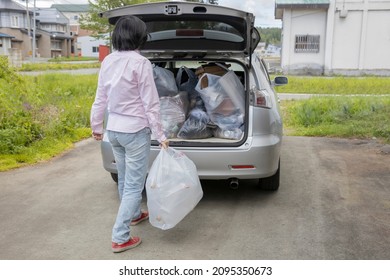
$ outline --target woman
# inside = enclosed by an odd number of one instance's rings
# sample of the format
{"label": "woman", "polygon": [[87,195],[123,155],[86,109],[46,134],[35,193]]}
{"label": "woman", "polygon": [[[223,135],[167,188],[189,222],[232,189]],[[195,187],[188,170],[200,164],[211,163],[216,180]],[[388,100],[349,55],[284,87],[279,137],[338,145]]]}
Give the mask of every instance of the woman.
{"label": "woman", "polygon": [[147,211],[141,212],[142,193],[147,172],[151,138],[152,132],[163,148],[167,148],[169,143],[163,132],[160,117],[159,97],[154,83],[152,66],[149,60],[142,56],[139,50],[147,40],[147,33],[146,24],[135,16],[127,16],[119,19],[112,34],[112,46],[116,50],[106,57],[102,63],[99,75],[96,97],[91,109],[91,126],[95,140],[101,140],[103,132],[103,123],[105,107],[108,111],[108,119],[106,127],[109,140],[112,146],[118,171],[118,185],[120,204],[115,224],[112,231],[112,252],[121,252],[135,247],[141,243],[141,239],[130,235],[130,225],[135,225],[142,221],[147,219],[149,215]]}

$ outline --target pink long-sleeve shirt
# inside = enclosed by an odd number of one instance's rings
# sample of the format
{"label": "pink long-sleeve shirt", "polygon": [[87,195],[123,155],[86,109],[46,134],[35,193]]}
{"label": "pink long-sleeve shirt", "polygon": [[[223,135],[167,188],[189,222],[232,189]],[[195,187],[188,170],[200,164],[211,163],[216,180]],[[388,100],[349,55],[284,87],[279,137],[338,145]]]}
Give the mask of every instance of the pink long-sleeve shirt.
{"label": "pink long-sleeve shirt", "polygon": [[160,108],[158,92],[155,85],[152,66],[149,60],[144,57],[137,51],[114,51],[103,60],[99,74],[98,85],[95,100],[92,106],[91,115],[91,127],[93,132],[99,134],[103,134],[103,121],[106,106],[108,111],[108,121],[106,127],[107,130],[128,133],[134,133],[146,127],[150,128],[155,138],[161,143],[167,139],[163,132],[160,117]]}

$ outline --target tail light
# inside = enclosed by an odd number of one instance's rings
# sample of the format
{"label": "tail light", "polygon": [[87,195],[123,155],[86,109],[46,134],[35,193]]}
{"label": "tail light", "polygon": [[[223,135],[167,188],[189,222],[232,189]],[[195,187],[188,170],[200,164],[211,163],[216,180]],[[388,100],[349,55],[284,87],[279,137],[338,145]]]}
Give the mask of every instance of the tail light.
{"label": "tail light", "polygon": [[270,108],[272,107],[272,103],[269,95],[267,91],[263,90],[260,90],[255,87],[254,86],[251,90],[252,100],[252,105],[256,107]]}

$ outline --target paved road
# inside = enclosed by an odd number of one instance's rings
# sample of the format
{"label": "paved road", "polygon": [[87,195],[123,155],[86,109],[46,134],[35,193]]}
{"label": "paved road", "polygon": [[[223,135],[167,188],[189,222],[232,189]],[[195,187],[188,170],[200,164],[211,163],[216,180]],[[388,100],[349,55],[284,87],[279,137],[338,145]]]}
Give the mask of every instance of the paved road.
{"label": "paved road", "polygon": [[49,162],[8,172],[0,173],[0,259],[216,259],[390,259],[390,161],[389,146],[382,146],[374,142],[353,140],[295,137],[285,137],[282,151],[281,174],[281,185],[278,192],[268,193],[257,190],[255,181],[242,182],[238,190],[229,190],[223,182],[203,181],[204,197],[197,207],[175,229],[164,231],[154,228],[147,222],[141,224],[133,230],[143,238],[143,244],[138,248],[119,254],[112,254],[110,247],[110,235],[118,204],[115,186],[110,177],[102,168],[98,143],[88,140],[78,143],[75,149]]}
{"label": "paved road", "polygon": [[100,68],[85,68],[81,69],[64,70],[60,70],[40,71],[25,71],[19,72],[20,74],[28,76],[32,76],[41,75],[49,72],[52,73],[72,74],[75,75],[83,75],[96,74],[99,72]]}
{"label": "paved road", "polygon": [[369,98],[382,97],[390,97],[390,94],[382,94],[378,95],[366,94],[320,94],[300,93],[278,93],[278,96],[280,100],[297,100],[308,99],[314,97],[365,97]]}

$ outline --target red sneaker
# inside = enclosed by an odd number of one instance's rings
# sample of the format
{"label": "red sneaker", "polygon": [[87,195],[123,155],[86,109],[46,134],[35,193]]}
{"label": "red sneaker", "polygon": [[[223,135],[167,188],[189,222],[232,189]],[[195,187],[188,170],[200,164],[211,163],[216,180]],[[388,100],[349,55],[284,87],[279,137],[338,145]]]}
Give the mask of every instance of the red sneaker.
{"label": "red sneaker", "polygon": [[133,248],[137,246],[141,243],[141,239],[138,237],[131,237],[130,240],[124,243],[120,244],[113,242],[112,243],[112,251],[115,253],[117,253],[125,251]]}
{"label": "red sneaker", "polygon": [[139,218],[132,220],[130,225],[133,226],[134,226],[145,220],[149,218],[149,214],[146,210],[145,212],[141,212],[141,214]]}

